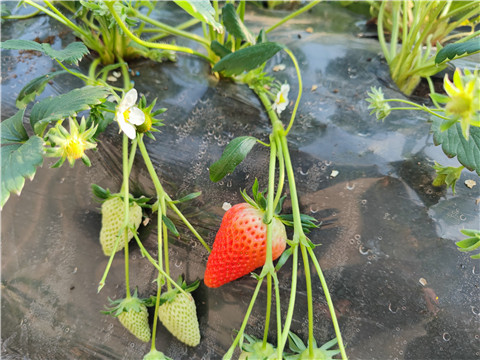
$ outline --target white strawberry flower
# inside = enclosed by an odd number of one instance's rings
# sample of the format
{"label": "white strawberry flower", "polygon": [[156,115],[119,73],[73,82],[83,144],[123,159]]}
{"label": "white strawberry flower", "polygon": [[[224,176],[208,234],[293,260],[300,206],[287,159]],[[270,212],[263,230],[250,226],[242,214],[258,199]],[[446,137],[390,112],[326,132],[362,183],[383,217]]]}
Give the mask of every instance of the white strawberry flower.
{"label": "white strawberry flower", "polygon": [[135,139],[136,135],[136,130],[135,125],[142,125],[145,121],[145,113],[136,106],[135,106],[137,99],[138,95],[136,89],[132,89],[127,92],[117,107],[116,112],[115,118],[119,125],[121,131],[122,131],[131,139]]}
{"label": "white strawberry flower", "polygon": [[272,106],[272,109],[276,111],[279,116],[283,110],[284,111],[286,108],[288,104],[288,95],[290,88],[291,87],[287,84],[283,84],[280,90],[277,94],[276,98]]}

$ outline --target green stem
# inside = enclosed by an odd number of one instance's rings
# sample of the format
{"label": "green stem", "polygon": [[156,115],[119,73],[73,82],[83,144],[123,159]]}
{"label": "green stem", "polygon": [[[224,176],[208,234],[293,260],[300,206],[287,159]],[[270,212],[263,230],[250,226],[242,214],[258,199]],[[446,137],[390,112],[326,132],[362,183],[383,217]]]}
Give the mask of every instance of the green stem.
{"label": "green stem", "polygon": [[[283,152],[278,150],[277,154],[279,165],[278,164],[279,171],[279,175],[276,195],[274,201],[273,208],[276,209],[277,205],[279,202],[282,196],[283,188],[285,181],[285,167],[284,163]],[[275,137],[276,146],[281,149],[281,145],[279,137]]]}
{"label": "green stem", "polygon": [[271,313],[272,288],[272,277],[270,273],[268,273],[267,276],[267,306],[266,310],[265,323],[263,341],[263,349],[267,348],[266,347],[269,330],[270,319]]}
{"label": "green stem", "polygon": [[172,201],[172,200],[169,196],[164,190],[154,169],[153,165],[147,152],[143,140],[143,135],[141,135],[139,143],[139,148],[143,157],[146,166],[154,185],[157,192],[164,194],[166,200],[169,207],[177,214],[187,227],[194,235],[200,242],[205,248],[209,252],[211,252],[211,248],[206,243],[200,235],[193,227]]}
{"label": "green stem", "polygon": [[124,220],[123,224],[124,228],[125,254],[125,275],[126,297],[128,300],[131,296],[129,284],[129,257],[128,244],[129,206],[129,187],[128,146],[128,137],[123,133],[123,185],[122,185],[124,200]]}
{"label": "green stem", "polygon": [[254,305],[264,278],[260,278],[255,289],[254,294],[253,294],[248,308],[242,324],[240,329],[232,344],[227,352],[223,357],[223,360],[229,360],[233,357],[233,353],[240,339],[243,335],[245,329],[250,315]]}
{"label": "green stem", "polygon": [[304,266],[306,284],[307,296],[308,323],[309,324],[308,329],[308,341],[309,357],[313,360],[314,348],[313,323],[313,306],[312,285],[311,278],[310,267],[308,259],[308,255],[305,246],[300,242],[300,248],[303,260]]}
{"label": "green stem", "polygon": [[57,59],[55,59],[60,66],[66,71],[72,75],[82,80],[87,83],[90,79],[89,77],[79,72],[73,71],[65,66]]}
{"label": "green stem", "polygon": [[279,345],[277,349],[279,356],[278,358],[281,359],[281,355],[288,339],[289,331],[293,317],[293,311],[294,313],[296,295],[298,271],[298,245],[295,244],[293,248],[292,265],[292,277],[290,295],[289,300],[289,304],[286,315],[284,324],[284,328],[279,337],[280,341]]}
{"label": "green stem", "polygon": [[[155,343],[156,331],[158,320],[158,315],[159,307],[161,292],[161,282],[162,278],[160,272],[157,278],[157,291],[155,307],[154,322],[153,321],[152,339],[151,350],[156,350]],[[162,236],[162,232],[158,230],[157,238],[158,264],[161,269],[163,265],[161,260],[163,259],[162,252],[162,245],[163,241]],[[162,212],[160,208],[157,212],[157,223],[159,228],[159,224],[163,224],[162,216]],[[157,192],[157,199],[159,195]]]}
{"label": "green stem", "polygon": [[177,46],[175,45],[155,43],[142,40],[133,34],[123,22],[119,15],[116,12],[111,2],[106,2],[106,4],[109,8],[113,17],[114,17],[119,27],[124,31],[127,36],[135,42],[146,47],[167,50],[182,52],[198,56],[212,63],[214,62],[205,55],[186,47]]}
{"label": "green stem", "polygon": [[392,59],[387,47],[385,39],[383,25],[383,21],[385,9],[386,2],[382,0],[380,7],[377,20],[377,29],[378,39],[384,55],[388,64],[390,64],[390,63]]}
{"label": "green stem", "polygon": [[293,125],[297,111],[300,101],[302,95],[303,87],[301,73],[296,58],[293,54],[290,49],[286,48],[284,48],[284,50],[290,57],[293,63],[296,70],[298,81],[298,92],[297,99],[292,112],[291,119],[287,128],[285,132],[285,136],[287,136],[290,130]]}
{"label": "green stem", "polygon": [[272,31],[283,24],[297,16],[309,10],[316,5],[322,1],[320,0],[316,0],[318,1],[313,1],[309,3],[309,4],[294,12],[290,14],[266,30],[265,32],[268,33]]}
{"label": "green stem", "polygon": [[[163,239],[165,266],[165,271],[169,276],[170,274],[169,258],[168,243],[168,231],[166,226],[164,222],[162,220],[162,227],[157,231],[163,231]],[[159,208],[161,208],[163,214],[166,216],[166,210],[167,212],[165,201],[165,196],[164,192],[163,194],[159,194]],[[167,291],[171,291],[171,284],[169,280],[167,280]]]}
{"label": "green stem", "polygon": [[39,8],[38,10],[32,13],[24,15],[9,15],[0,17],[3,19],[10,20],[23,20],[28,19],[34,17],[41,12]]}
{"label": "green stem", "polygon": [[100,58],[97,58],[93,60],[89,67],[88,75],[89,79],[95,80],[96,78],[96,70],[101,60]]}
{"label": "green stem", "polygon": [[[55,18],[81,35],[87,37],[90,35],[72,22],[66,17],[52,4],[48,1],[44,1],[44,2],[53,12],[54,13],[48,12],[47,14]],[[43,8],[40,6],[35,6],[36,8],[46,12],[44,11],[48,9]],[[33,6],[33,1],[27,0],[25,0],[25,2]],[[52,15],[56,15],[57,16],[52,16]]]}
{"label": "green stem", "polygon": [[177,27],[173,27],[160,22],[142,14],[136,9],[132,9],[131,11],[133,15],[144,22],[148,23],[157,27],[171,34],[183,37],[197,42],[208,48],[210,47],[210,43],[202,37],[180,29]]}
{"label": "green stem", "polygon": [[347,360],[348,358],[344,346],[342,336],[337,319],[335,310],[328,288],[327,284],[320,266],[318,261],[312,249],[310,248],[306,248],[312,260],[320,280],[328,306],[337,338],[338,344],[341,354],[343,360]]}
{"label": "green stem", "polygon": [[187,292],[179,285],[162,269],[148,252],[143,245],[141,241],[138,236],[134,232],[134,237],[137,243],[140,248],[143,255],[145,255],[150,262],[160,273],[163,276],[169,281],[182,293],[187,296],[188,296]]}
{"label": "green stem", "polygon": [[[170,36],[170,34],[163,31],[163,30],[156,28],[148,28],[143,30],[144,33],[151,32],[160,32],[162,33],[156,35],[149,38],[148,41],[152,42],[157,41],[168,36]],[[193,18],[175,27],[178,30],[183,30],[193,26],[199,23],[201,21],[200,20]]]}

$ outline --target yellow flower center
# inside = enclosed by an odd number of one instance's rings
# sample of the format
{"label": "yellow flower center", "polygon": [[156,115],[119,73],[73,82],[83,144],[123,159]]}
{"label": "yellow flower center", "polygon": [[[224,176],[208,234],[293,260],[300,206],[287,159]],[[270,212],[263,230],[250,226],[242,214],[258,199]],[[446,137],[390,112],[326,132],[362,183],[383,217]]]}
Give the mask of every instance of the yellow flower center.
{"label": "yellow flower center", "polygon": [[82,157],[84,153],[86,143],[85,142],[82,138],[75,136],[73,137],[72,137],[66,142],[64,146],[64,150],[66,155],[69,160],[74,160],[78,159]]}
{"label": "yellow flower center", "polygon": [[461,92],[456,95],[451,97],[450,101],[446,104],[446,113],[457,115],[461,117],[468,117],[469,114],[473,112],[473,96],[465,92]]}
{"label": "yellow flower center", "polygon": [[286,102],[285,97],[284,99],[283,93],[280,92],[279,99],[278,103],[280,104]]}
{"label": "yellow flower center", "polygon": [[125,111],[124,111],[123,115],[126,122],[129,122],[130,115],[131,111],[129,109]]}

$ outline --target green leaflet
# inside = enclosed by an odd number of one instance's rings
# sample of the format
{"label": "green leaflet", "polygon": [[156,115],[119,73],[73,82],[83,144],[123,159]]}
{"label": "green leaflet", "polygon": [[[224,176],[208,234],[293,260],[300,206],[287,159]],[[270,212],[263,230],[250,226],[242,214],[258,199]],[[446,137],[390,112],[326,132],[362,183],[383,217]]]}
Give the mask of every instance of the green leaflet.
{"label": "green leaflet", "polygon": [[81,42],[74,42],[69,44],[62,50],[56,50],[51,48],[50,44],[46,43],[41,44],[31,40],[13,39],[0,43],[0,48],[8,50],[32,50],[41,52],[48,56],[61,62],[65,62],[71,64],[78,64],[79,60],[85,55],[89,53],[89,51],[85,45]]}
{"label": "green leaflet", "polygon": [[438,64],[443,62],[448,59],[451,60],[458,56],[465,54],[472,54],[480,51],[480,41],[477,37],[468,41],[461,43],[453,43],[447,45],[438,52],[435,58],[435,63]]}
{"label": "green leaflet", "polygon": [[223,33],[223,29],[222,25],[215,20],[215,10],[210,3],[210,1],[202,1],[174,0],[176,4],[188,13],[195,18],[207,23],[213,27],[218,33]]}
{"label": "green leaflet", "polygon": [[222,58],[226,56],[231,53],[230,49],[226,48],[226,47],[216,40],[215,40],[211,42],[210,47],[213,52],[217,55]]}
{"label": "green leaflet", "polygon": [[30,117],[30,122],[36,134],[41,136],[49,122],[55,121],[76,115],[78,112],[90,109],[91,106],[101,104],[110,92],[107,88],[99,86],[86,86],[81,88],[75,89],[65,94],[54,97],[50,97],[43,100],[33,106]]}
{"label": "green leaflet", "polygon": [[[43,161],[43,139],[37,136],[33,136],[24,143],[17,143],[1,146],[1,190],[0,207],[4,206],[9,197],[11,192],[19,194],[23,188],[26,177],[33,178],[37,167],[41,165]],[[3,122],[0,130],[4,129]]]}
{"label": "green leaflet", "polygon": [[236,12],[235,7],[230,3],[223,6],[222,13],[223,23],[227,31],[237,39],[241,39],[246,41],[248,43],[255,44],[255,38],[250,32],[246,26],[245,26]]}
{"label": "green leaflet", "polygon": [[20,92],[16,100],[16,105],[18,109],[24,108],[39,95],[43,92],[47,83],[55,77],[59,75],[69,73],[65,70],[62,70],[54,72],[36,78],[28,83]]}
{"label": "green leaflet", "polygon": [[264,42],[241,49],[224,57],[213,66],[213,71],[220,72],[224,70],[227,76],[237,75],[243,72],[252,70],[260,66],[272,57],[279,51],[283,49],[283,45],[273,42]]}
{"label": "green leaflet", "polygon": [[23,125],[23,120],[25,109],[20,109],[16,114],[0,123],[0,133],[1,145],[12,143],[18,143],[28,141],[29,137]]}
{"label": "green leaflet", "polygon": [[434,136],[434,141],[435,145],[441,145],[444,152],[447,156],[452,157],[456,156],[459,162],[471,171],[475,171],[480,176],[480,128],[473,126],[470,129],[470,137],[468,141],[463,137],[461,126],[458,122],[454,124],[442,132],[442,127],[443,119],[435,118],[432,125],[432,129]]}
{"label": "green leaflet", "polygon": [[237,165],[243,161],[257,141],[256,137],[248,136],[242,136],[234,139],[227,145],[220,159],[210,166],[209,172],[211,181],[217,182],[223,178],[228,174],[234,171]]}

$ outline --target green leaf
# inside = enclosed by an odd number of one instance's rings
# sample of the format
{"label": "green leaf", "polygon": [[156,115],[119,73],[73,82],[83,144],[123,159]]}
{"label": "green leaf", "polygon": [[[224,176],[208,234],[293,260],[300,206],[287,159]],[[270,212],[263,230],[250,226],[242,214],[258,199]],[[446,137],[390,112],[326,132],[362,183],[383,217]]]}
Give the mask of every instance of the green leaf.
{"label": "green leaf", "polygon": [[231,50],[227,48],[216,40],[215,40],[211,42],[210,47],[213,52],[217,55],[222,58],[226,56],[231,53]]}
{"label": "green leaf", "polygon": [[227,31],[237,39],[241,39],[246,41],[248,43],[255,44],[255,39],[248,29],[244,24],[236,12],[235,7],[230,3],[223,6],[222,13],[223,23]]}
{"label": "green leaf", "polygon": [[162,219],[164,223],[171,232],[177,237],[181,236],[179,234],[179,233],[174,224],[169,218],[164,215],[162,215]]}
{"label": "green leaf", "polygon": [[44,151],[43,146],[44,140],[37,136],[33,136],[23,144],[19,143],[7,145],[1,147],[1,190],[0,207],[4,206],[9,197],[11,192],[19,194],[23,188],[26,176],[32,179],[36,171],[36,168],[42,164]]}
{"label": "green leaf", "polygon": [[107,189],[105,189],[96,184],[92,184],[91,187],[92,193],[99,199],[104,200],[108,199],[111,195],[111,192]]}
{"label": "green leaf", "polygon": [[[467,252],[475,250],[479,248],[480,248],[480,230],[465,229],[460,231],[465,235],[471,237],[457,242],[456,241],[456,245],[460,248],[458,250],[463,252]],[[473,259],[480,259],[480,252],[479,254],[469,256]]]}
{"label": "green leaf", "polygon": [[54,72],[38,77],[30,82],[22,89],[17,97],[16,101],[16,105],[18,109],[24,108],[33,100],[34,100],[36,96],[42,93],[47,83],[57,76],[62,74],[69,73],[65,70],[62,70]]}
{"label": "green leaf", "polygon": [[86,87],[75,89],[65,94],[54,97],[50,97],[43,100],[33,106],[30,117],[30,122],[36,134],[42,135],[48,123],[54,121],[64,119],[70,116],[75,116],[78,112],[90,109],[91,106],[100,104],[110,92],[107,88],[99,86],[84,86]]}
{"label": "green leaf", "polygon": [[234,139],[227,145],[220,159],[210,166],[209,172],[211,181],[217,182],[223,178],[228,174],[234,171],[237,165],[243,161],[257,141],[256,137],[248,136],[242,136]]}
{"label": "green leaf", "polygon": [[225,71],[227,76],[237,75],[243,72],[252,70],[260,66],[272,57],[279,51],[283,49],[283,45],[273,42],[266,42],[250,46],[239,50],[224,57],[213,66],[213,71],[218,72]]}
{"label": "green leaf", "polygon": [[432,125],[433,136],[435,145],[441,145],[444,152],[448,157],[457,157],[458,161],[468,169],[471,171],[475,171],[480,176],[480,127],[471,127],[469,140],[466,140],[463,135],[460,123],[456,123],[443,132],[441,131],[442,123],[443,123],[442,119],[434,118]]}
{"label": "green leaf", "polygon": [[215,10],[210,3],[210,1],[203,0],[201,1],[188,1],[174,0],[176,4],[188,13],[195,18],[205,22],[210,25],[219,33],[223,33],[223,29],[222,25],[215,20]]}
{"label": "green leaf", "polygon": [[65,62],[71,64],[78,64],[78,61],[85,55],[89,53],[89,51],[85,45],[81,42],[74,42],[69,44],[62,50],[56,50],[51,48],[50,44],[46,43],[39,43],[29,40],[13,39],[0,43],[0,48],[8,50],[32,50],[41,52],[48,56],[61,62]]}
{"label": "green leaf", "polygon": [[25,109],[20,109],[16,114],[0,123],[0,141],[2,145],[10,143],[18,143],[28,141],[29,137],[23,125],[23,120]]}
{"label": "green leaf", "polygon": [[451,60],[458,56],[465,54],[472,54],[480,51],[480,41],[477,37],[468,41],[460,43],[452,43],[447,45],[438,52],[435,59],[435,63],[438,64],[443,62],[448,59]]}
{"label": "green leaf", "polygon": [[286,262],[292,254],[294,248],[290,247],[288,249],[284,251],[278,260],[276,265],[275,267],[275,271],[279,271],[280,269]]}

